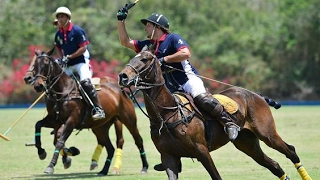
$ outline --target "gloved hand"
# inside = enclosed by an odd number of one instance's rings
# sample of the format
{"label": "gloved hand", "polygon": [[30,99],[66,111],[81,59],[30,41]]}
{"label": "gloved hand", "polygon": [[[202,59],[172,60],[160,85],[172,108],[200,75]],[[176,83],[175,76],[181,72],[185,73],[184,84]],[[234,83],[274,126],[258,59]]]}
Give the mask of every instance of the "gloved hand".
{"label": "gloved hand", "polygon": [[126,4],[125,7],[121,7],[118,11],[117,13],[117,17],[119,21],[124,21],[127,17],[128,13],[128,9],[127,8],[128,4]]}
{"label": "gloved hand", "polygon": [[158,59],[160,64],[161,67],[162,65],[167,63],[164,61],[164,57],[162,57]]}
{"label": "gloved hand", "polygon": [[70,59],[70,55],[66,55],[68,56],[63,56],[63,58],[61,60],[62,65],[66,65],[69,61]]}

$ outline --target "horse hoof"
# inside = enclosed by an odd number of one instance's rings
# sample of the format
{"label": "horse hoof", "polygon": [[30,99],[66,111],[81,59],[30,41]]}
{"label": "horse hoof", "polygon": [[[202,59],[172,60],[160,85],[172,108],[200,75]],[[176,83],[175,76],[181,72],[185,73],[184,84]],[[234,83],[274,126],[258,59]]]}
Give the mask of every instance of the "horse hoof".
{"label": "horse hoof", "polygon": [[147,169],[147,167],[143,167],[143,168],[140,173],[143,174],[147,174],[148,167]]}
{"label": "horse hoof", "polygon": [[46,158],[47,154],[45,151],[43,153],[39,155],[40,160],[44,160]]}
{"label": "horse hoof", "polygon": [[47,167],[45,171],[44,172],[44,173],[49,174],[53,174],[54,170],[55,169],[51,167]]}
{"label": "horse hoof", "polygon": [[120,169],[116,168],[113,169],[113,174],[117,175],[120,174]]}
{"label": "horse hoof", "polygon": [[65,161],[66,162],[63,162],[65,170],[66,169],[68,169],[71,165],[72,159],[68,157],[67,157]]}
{"label": "horse hoof", "polygon": [[154,166],[154,170],[159,171],[165,171],[166,170],[163,166],[161,162],[160,164],[158,164]]}
{"label": "horse hoof", "polygon": [[68,156],[76,156],[80,154],[80,150],[77,148],[73,146],[69,148],[68,151]]}
{"label": "horse hoof", "polygon": [[98,167],[98,165],[96,161],[92,161],[90,166],[90,170],[93,170]]}

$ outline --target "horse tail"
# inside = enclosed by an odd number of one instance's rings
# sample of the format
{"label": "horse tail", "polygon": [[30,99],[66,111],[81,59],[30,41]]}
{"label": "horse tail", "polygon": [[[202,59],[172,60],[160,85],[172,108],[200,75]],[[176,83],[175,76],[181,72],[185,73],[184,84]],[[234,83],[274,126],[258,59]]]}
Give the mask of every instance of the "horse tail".
{"label": "horse tail", "polygon": [[274,107],[275,109],[279,109],[281,107],[281,103],[273,100],[274,99],[269,98],[266,96],[264,96],[260,94],[261,98],[262,96],[268,104],[270,106]]}

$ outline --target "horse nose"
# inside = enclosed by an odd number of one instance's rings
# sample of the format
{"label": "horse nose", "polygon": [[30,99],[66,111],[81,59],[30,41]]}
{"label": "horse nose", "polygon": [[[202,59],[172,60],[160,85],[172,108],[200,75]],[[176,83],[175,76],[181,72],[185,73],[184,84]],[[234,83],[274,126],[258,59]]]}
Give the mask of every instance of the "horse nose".
{"label": "horse nose", "polygon": [[32,84],[32,77],[30,76],[26,76],[25,75],[24,80],[27,85]]}
{"label": "horse nose", "polygon": [[43,84],[37,84],[39,85],[34,85],[34,89],[38,92],[42,92],[44,88]]}
{"label": "horse nose", "polygon": [[120,86],[124,86],[128,84],[129,79],[127,75],[124,73],[120,73],[118,76],[118,83]]}

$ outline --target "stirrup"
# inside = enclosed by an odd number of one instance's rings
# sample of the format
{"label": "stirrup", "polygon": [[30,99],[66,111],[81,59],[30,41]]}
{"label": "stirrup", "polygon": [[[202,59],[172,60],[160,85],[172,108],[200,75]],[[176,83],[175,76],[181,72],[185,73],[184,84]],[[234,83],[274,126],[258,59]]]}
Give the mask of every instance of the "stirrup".
{"label": "stirrup", "polygon": [[92,112],[95,111],[92,115],[93,120],[97,120],[104,119],[105,118],[105,114],[103,110],[99,107],[95,107],[92,111]]}
{"label": "stirrup", "polygon": [[225,131],[228,135],[230,141],[232,142],[236,139],[238,135],[238,131],[240,131],[240,127],[236,124],[232,122],[228,122],[227,124],[226,122],[224,129]]}

